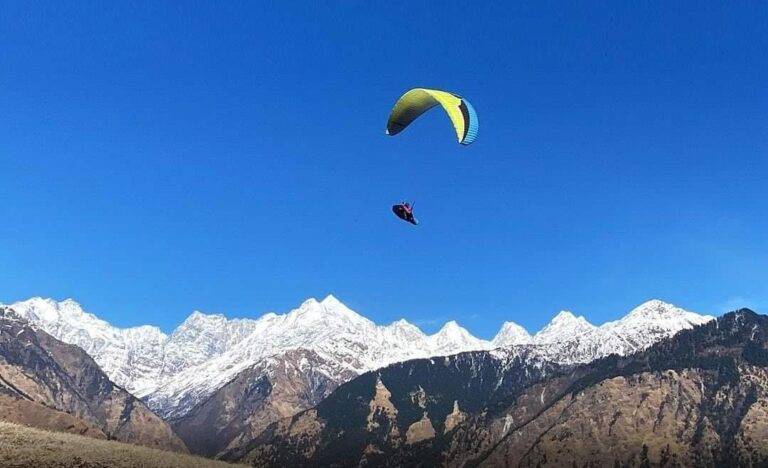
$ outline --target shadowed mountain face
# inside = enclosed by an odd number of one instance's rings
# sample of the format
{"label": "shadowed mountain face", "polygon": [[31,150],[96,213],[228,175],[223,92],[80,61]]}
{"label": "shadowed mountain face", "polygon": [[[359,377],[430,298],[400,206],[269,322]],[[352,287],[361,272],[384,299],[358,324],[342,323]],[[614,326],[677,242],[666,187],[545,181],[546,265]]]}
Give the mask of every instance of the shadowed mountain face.
{"label": "shadowed mountain face", "polygon": [[340,387],[315,408],[272,425],[241,452],[230,452],[225,457],[272,465],[331,464],[339,462],[354,464],[365,454],[386,459],[391,453],[408,452],[424,463],[437,463],[435,456],[422,448],[421,441],[430,441],[454,430],[468,419],[547,376],[562,372],[561,366],[543,360],[526,347],[517,351],[505,352],[472,352],[446,357],[411,361],[392,365],[378,372],[367,373]]}
{"label": "shadowed mountain face", "polygon": [[186,447],[166,423],[153,413],[140,401],[119,387],[115,386],[92,359],[81,348],[58,341],[46,333],[33,327],[10,309],[0,307],[0,419],[48,429],[68,431],[103,438],[107,437],[144,446],[186,452]]}
{"label": "shadowed mountain face", "polygon": [[578,367],[557,367],[526,353],[501,355],[497,352],[472,352],[446,358],[411,361],[366,374],[341,386],[315,408],[272,424],[245,449],[226,454],[258,466],[335,465],[400,466],[407,465],[485,466],[642,465],[755,465],[768,463],[768,318],[744,309],[657,343],[645,351],[626,357],[611,356]]}
{"label": "shadowed mountain face", "polygon": [[243,372],[187,414],[172,421],[173,428],[193,452],[211,457],[223,451],[237,450],[249,442],[272,422],[290,416],[316,405],[337,387],[339,375],[345,380],[353,378],[355,373],[308,350],[295,350],[268,358]]}

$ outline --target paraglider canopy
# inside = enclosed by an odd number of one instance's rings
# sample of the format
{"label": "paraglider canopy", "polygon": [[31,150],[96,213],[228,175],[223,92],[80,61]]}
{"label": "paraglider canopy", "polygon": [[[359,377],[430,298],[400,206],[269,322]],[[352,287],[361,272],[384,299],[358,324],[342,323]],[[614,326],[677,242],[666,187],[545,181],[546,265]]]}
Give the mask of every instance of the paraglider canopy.
{"label": "paraglider canopy", "polygon": [[395,135],[401,132],[417,118],[439,104],[448,115],[455,129],[459,144],[468,145],[476,140],[478,132],[478,119],[473,107],[467,100],[455,94],[440,90],[421,88],[414,88],[402,95],[395,104],[388,119],[386,133],[390,135]]}

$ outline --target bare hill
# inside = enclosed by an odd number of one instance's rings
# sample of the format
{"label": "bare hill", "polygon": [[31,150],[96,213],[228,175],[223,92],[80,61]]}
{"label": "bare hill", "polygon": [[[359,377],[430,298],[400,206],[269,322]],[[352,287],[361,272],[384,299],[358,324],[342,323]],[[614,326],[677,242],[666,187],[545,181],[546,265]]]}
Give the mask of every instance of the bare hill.
{"label": "bare hill", "polygon": [[0,422],[0,467],[58,467],[98,468],[109,467],[121,468],[154,467],[190,467],[221,468],[237,466],[225,463],[192,456],[143,447],[114,441],[100,440],[72,434],[46,431],[4,422]]}

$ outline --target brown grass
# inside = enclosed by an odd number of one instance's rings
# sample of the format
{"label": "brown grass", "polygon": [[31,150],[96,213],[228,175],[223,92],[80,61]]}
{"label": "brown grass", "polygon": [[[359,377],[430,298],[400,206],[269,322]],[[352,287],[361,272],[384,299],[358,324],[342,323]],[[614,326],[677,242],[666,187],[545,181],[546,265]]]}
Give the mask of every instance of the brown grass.
{"label": "brown grass", "polygon": [[109,468],[182,467],[230,468],[237,466],[208,459],[147,448],[113,441],[99,440],[66,433],[50,432],[0,421],[0,467],[50,467]]}

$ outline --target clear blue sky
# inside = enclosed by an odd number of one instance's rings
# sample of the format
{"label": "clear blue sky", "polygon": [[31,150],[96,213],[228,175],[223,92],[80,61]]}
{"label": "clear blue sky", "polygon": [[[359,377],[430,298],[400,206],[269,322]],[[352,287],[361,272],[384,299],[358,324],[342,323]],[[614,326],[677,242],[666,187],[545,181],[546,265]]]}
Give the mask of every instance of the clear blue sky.
{"label": "clear blue sky", "polygon": [[[661,298],[696,311],[715,313],[739,304],[768,309],[768,7],[765,2],[598,2],[594,3],[528,2],[514,6],[390,1],[380,8],[352,2],[319,5],[315,2],[119,2],[7,2],[0,9],[0,302],[35,296],[72,297],[119,326],[153,323],[169,330],[194,309],[242,317],[289,310],[307,297],[331,293],[380,324],[405,316],[432,332],[437,324],[453,318],[479,336],[490,337],[506,319],[535,330],[564,307],[598,323],[617,317],[647,298]],[[398,95],[414,85],[452,90],[470,98],[481,118],[480,139],[470,147],[460,147],[445,116],[433,111],[397,137],[384,136],[385,118]],[[421,226],[414,228],[393,218],[389,205],[401,199],[415,200]]]}

